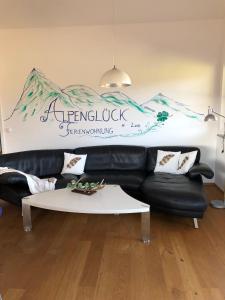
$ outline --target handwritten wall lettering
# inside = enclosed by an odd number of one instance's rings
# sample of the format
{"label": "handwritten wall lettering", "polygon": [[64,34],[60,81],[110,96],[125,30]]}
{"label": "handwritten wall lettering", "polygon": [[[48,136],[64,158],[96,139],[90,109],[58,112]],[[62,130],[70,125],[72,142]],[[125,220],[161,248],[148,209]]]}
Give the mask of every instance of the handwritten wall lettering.
{"label": "handwritten wall lettering", "polygon": [[71,110],[65,111],[61,110],[57,110],[56,105],[57,99],[52,101],[49,105],[48,109],[44,111],[44,114],[39,119],[43,122],[49,121],[47,120],[53,115],[56,121],[61,122],[67,123],[84,122],[104,122],[115,121],[113,122],[122,121],[127,121],[127,120],[125,116],[128,109],[119,109],[115,108],[113,109],[103,108],[99,110],[95,110],[93,109],[85,111],[79,110]]}

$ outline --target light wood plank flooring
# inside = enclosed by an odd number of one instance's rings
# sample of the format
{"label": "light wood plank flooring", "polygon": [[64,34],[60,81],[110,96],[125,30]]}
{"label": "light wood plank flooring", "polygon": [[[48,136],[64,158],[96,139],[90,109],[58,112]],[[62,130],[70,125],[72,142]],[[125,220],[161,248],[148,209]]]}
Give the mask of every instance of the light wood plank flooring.
{"label": "light wood plank flooring", "polygon": [[[210,207],[200,225],[200,229],[193,229],[191,219],[182,218],[155,213],[151,219],[151,244],[147,246],[140,242],[140,215],[126,215],[114,216],[73,214],[53,212],[37,209],[33,210],[33,233],[23,233],[21,211],[12,205],[5,204],[4,216],[0,218],[0,292],[5,300],[83,300],[87,299],[108,300],[132,299],[149,300],[187,300],[191,299],[218,300],[225,299],[225,210],[217,210]],[[209,199],[223,198],[222,192],[212,185],[207,185],[206,190]]]}

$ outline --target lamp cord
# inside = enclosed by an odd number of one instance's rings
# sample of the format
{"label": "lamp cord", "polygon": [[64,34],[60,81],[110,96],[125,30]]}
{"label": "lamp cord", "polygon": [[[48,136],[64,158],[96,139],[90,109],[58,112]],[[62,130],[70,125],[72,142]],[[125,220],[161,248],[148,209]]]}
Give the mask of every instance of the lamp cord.
{"label": "lamp cord", "polygon": [[115,0],[112,0],[112,31],[113,35],[112,39],[113,45],[113,58],[112,56],[113,61],[113,65],[115,68],[116,62],[115,64],[116,48],[116,30],[115,26],[116,18],[116,5]]}
{"label": "lamp cord", "polygon": [[222,149],[221,153],[224,153],[225,148],[224,150],[225,146],[225,122],[224,125],[224,129],[222,143]]}
{"label": "lamp cord", "polygon": [[225,137],[223,137],[222,145],[222,149],[221,153],[225,153],[224,152],[225,148],[224,150],[225,146]]}

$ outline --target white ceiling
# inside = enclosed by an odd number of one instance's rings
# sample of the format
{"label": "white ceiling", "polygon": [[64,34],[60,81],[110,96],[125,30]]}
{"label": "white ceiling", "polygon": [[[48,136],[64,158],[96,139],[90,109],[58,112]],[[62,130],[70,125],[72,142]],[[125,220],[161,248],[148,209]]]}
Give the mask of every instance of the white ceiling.
{"label": "white ceiling", "polygon": [[[0,28],[27,27],[61,26],[82,25],[100,25],[112,23],[112,0],[0,0]],[[159,21],[194,20],[199,19],[218,19],[225,18],[225,0],[115,0],[116,12],[116,23],[133,23]]]}

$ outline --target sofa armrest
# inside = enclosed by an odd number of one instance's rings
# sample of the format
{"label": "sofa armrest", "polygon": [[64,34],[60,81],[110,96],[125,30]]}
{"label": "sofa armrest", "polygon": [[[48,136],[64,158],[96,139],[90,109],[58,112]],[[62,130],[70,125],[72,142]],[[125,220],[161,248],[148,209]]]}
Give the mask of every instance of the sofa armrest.
{"label": "sofa armrest", "polygon": [[9,172],[0,175],[0,184],[7,185],[20,185],[27,186],[27,180],[25,176],[16,172]]}
{"label": "sofa armrest", "polygon": [[203,163],[197,163],[199,164],[195,164],[192,168],[191,167],[188,173],[189,177],[192,178],[196,177],[197,176],[201,175],[209,179],[212,179],[214,177],[214,173],[213,171],[207,164]]}

